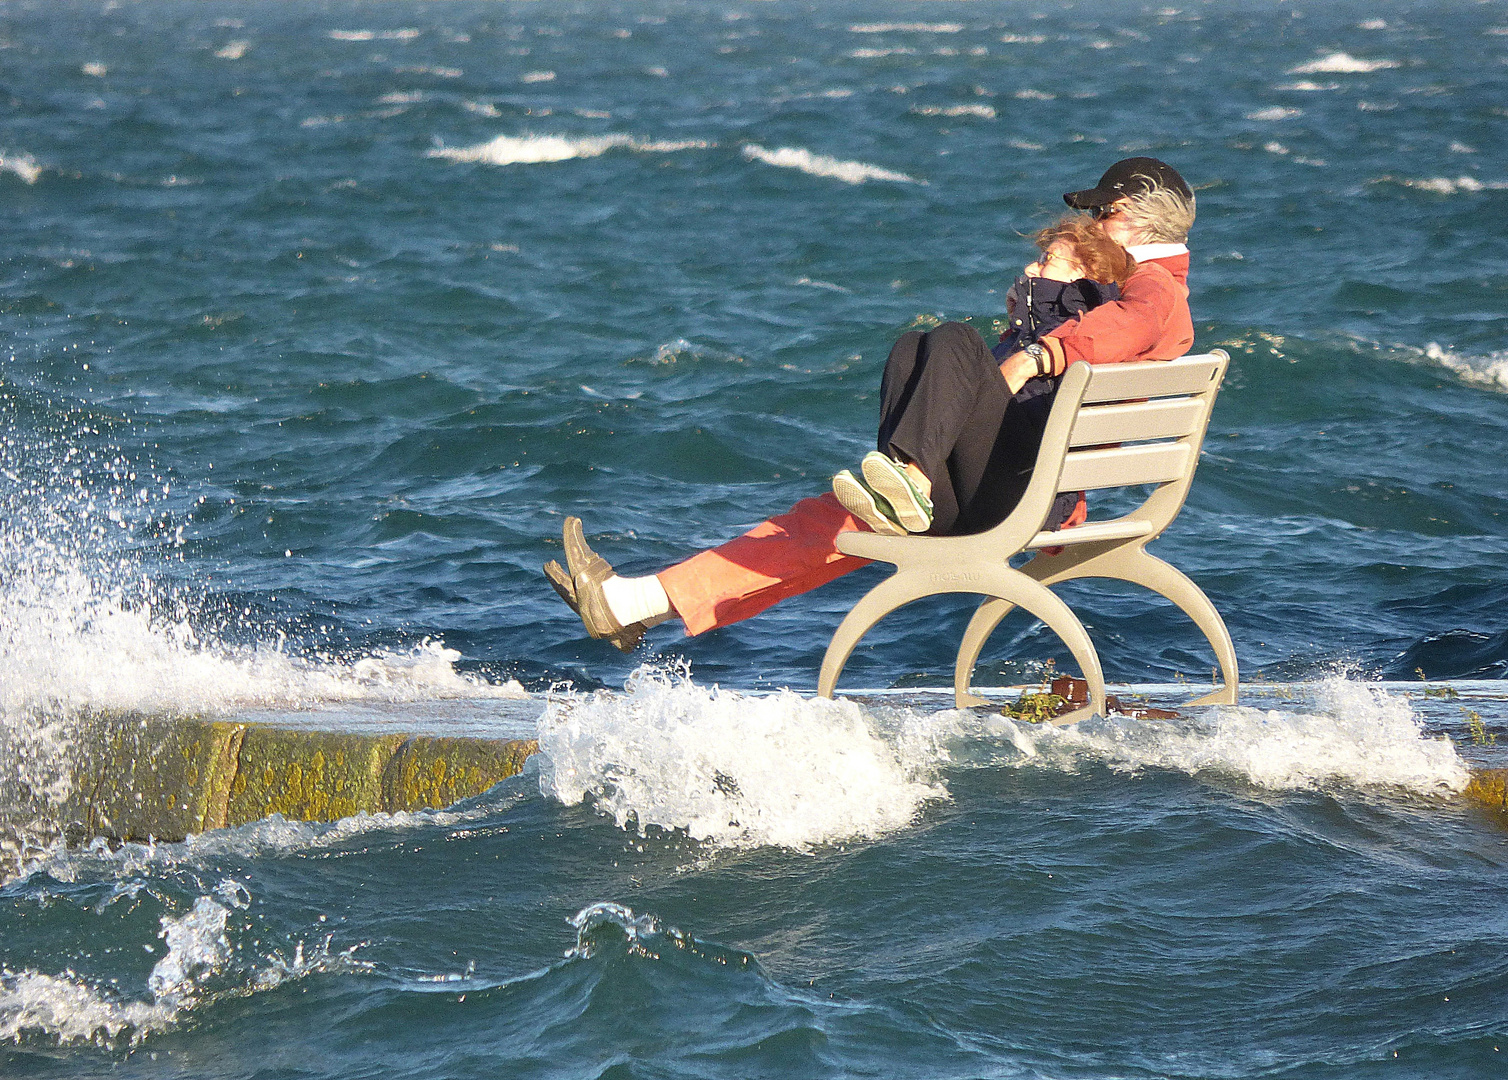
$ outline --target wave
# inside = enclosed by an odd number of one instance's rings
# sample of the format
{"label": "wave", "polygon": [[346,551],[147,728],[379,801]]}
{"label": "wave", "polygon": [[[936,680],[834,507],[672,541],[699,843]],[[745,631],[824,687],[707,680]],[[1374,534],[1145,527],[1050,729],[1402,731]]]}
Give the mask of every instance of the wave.
{"label": "wave", "polygon": [[632,676],[625,692],[553,697],[539,723],[542,793],[571,806],[590,798],[622,828],[680,830],[721,848],[782,847],[799,850],[849,839],[877,837],[907,826],[927,801],[948,797],[934,775],[941,758],[925,731],[929,720],[909,715],[889,729],[851,702],[803,698],[788,691],[760,698],[698,686],[684,673],[640,669]]}
{"label": "wave", "polygon": [[1400,62],[1388,59],[1366,60],[1355,57],[1345,52],[1337,51],[1287,70],[1287,74],[1367,73],[1401,67]]}
{"label": "wave", "polygon": [[353,42],[364,42],[376,40],[395,41],[412,41],[421,36],[422,31],[416,28],[402,28],[393,30],[376,31],[368,29],[350,30],[332,30],[327,33],[327,37],[333,40]]}
{"label": "wave", "polygon": [[1483,181],[1473,177],[1464,175],[1457,177],[1410,178],[1380,177],[1372,183],[1394,183],[1407,187],[1443,195],[1470,194],[1488,190],[1508,190],[1508,182],[1500,181]]}
{"label": "wave", "polygon": [[1471,774],[1450,740],[1429,736],[1406,697],[1342,677],[1286,689],[1304,700],[1277,708],[1205,707],[1177,720],[1135,720],[1117,715],[1062,730],[964,711],[864,708],[853,702],[803,698],[788,691],[753,697],[695,685],[685,673],[638,669],[622,694],[569,695],[552,699],[540,721],[541,792],[569,806],[589,800],[622,828],[679,830],[716,848],[784,847],[798,851],[855,838],[876,838],[909,826],[928,803],[950,798],[942,770],[949,767],[1037,767],[1073,773],[1092,763],[1130,774],[1150,769],[1229,776],[1270,791],[1301,791],[1335,787],[1399,789],[1432,797],[1462,792]]}
{"label": "wave", "polygon": [[308,950],[301,940],[290,957],[275,951],[235,979],[238,985],[217,985],[235,950],[226,932],[232,908],[245,909],[251,898],[244,885],[225,878],[212,896],[198,896],[185,914],[161,917],[158,937],[166,942],[166,951],[147,976],[147,997],[134,1000],[120,997],[118,990],[95,986],[70,970],[56,976],[33,969],[18,971],[0,968],[0,1043],[44,1037],[59,1045],[90,1043],[106,1046],[123,1040],[134,1046],[149,1036],[175,1028],[191,1010],[223,998],[265,991],[313,973],[367,971],[370,967],[354,958],[355,949],[331,954],[328,939]]}
{"label": "wave", "polygon": [[1207,709],[1188,721],[1141,722],[1112,719],[1065,729],[1041,728],[1000,720],[1004,733],[1031,763],[1073,770],[1086,758],[1125,773],[1154,768],[1193,774],[1212,772],[1234,776],[1260,787],[1275,790],[1312,790],[1336,784],[1403,789],[1425,796],[1460,793],[1471,775],[1450,740],[1428,736],[1408,700],[1380,688],[1336,677],[1313,685],[1309,707],[1270,709],[1231,706]]}
{"label": "wave", "polygon": [[885,23],[855,24],[849,26],[848,30],[853,33],[868,34],[895,33],[925,33],[952,34],[961,32],[964,28],[962,24],[948,23],[889,22]]}
{"label": "wave", "polygon": [[741,151],[746,158],[778,167],[792,168],[814,176],[836,179],[846,183],[857,185],[871,180],[907,183],[926,183],[908,175],[861,162],[841,160],[799,148],[783,147],[772,150],[753,144],[746,144]]}
{"label": "wave", "polygon": [[1279,121],[1296,117],[1303,115],[1303,110],[1291,107],[1273,106],[1251,112],[1246,114],[1246,119],[1257,121]]}
{"label": "wave", "polygon": [[690,149],[708,149],[716,144],[703,140],[661,141],[640,141],[626,135],[574,137],[551,135],[499,136],[487,142],[466,147],[446,147],[442,145],[428,151],[425,156],[460,163],[479,163],[497,165],[548,163],[581,158],[597,157],[615,148],[624,148],[639,152],[672,152]]}
{"label": "wave", "polygon": [[1497,389],[1508,390],[1508,350],[1498,350],[1482,356],[1464,356],[1432,342],[1425,347],[1424,354],[1428,359],[1438,363],[1468,382]]}
{"label": "wave", "polygon": [[910,111],[917,115],[950,117],[969,116],[974,116],[986,119],[995,119],[997,115],[995,108],[987,104],[974,103],[950,106],[913,106]]}
{"label": "wave", "polygon": [[916,55],[916,49],[908,47],[891,47],[889,48],[861,48],[852,50],[846,54],[850,58],[861,59],[882,58],[897,55]]}
{"label": "wave", "polygon": [[9,172],[16,176],[29,185],[34,185],[40,177],[43,170],[31,154],[12,155],[0,153],[0,172]]}

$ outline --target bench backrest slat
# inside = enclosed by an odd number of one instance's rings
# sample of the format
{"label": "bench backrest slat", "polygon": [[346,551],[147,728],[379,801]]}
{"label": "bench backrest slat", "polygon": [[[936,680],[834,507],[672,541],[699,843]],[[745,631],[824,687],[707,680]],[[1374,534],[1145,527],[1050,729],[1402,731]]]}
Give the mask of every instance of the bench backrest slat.
{"label": "bench backrest slat", "polygon": [[1081,408],[1075,421],[1070,441],[1072,447],[1096,446],[1116,442],[1130,442],[1153,439],[1181,438],[1197,431],[1204,422],[1207,406],[1200,396],[1087,406]]}
{"label": "bench backrest slat", "polygon": [[1074,451],[1066,455],[1057,486],[1059,491],[1091,490],[1135,485],[1168,483],[1184,477],[1190,465],[1190,447],[1185,442],[1164,442],[1102,449]]}
{"label": "bench backrest slat", "polygon": [[1222,358],[1211,357],[1185,358],[1173,362],[1161,361],[1096,365],[1089,385],[1082,400],[1084,404],[1186,394],[1199,394],[1209,390],[1221,370]]}

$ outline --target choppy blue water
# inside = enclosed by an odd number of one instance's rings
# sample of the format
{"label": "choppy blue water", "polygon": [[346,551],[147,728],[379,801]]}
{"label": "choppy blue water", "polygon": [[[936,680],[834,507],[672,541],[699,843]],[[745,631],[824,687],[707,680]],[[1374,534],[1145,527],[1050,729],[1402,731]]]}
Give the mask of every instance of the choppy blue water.
{"label": "choppy blue water", "polygon": [[[1497,1077],[1508,1037],[1507,855],[1494,824],[1451,798],[1475,758],[1466,712],[1507,734],[1508,555],[1508,6],[1465,2],[1006,3],[0,2],[0,783],[59,798],[76,716],[97,708],[541,736],[527,774],[453,811],[309,826],[273,821],[171,845],[65,852],[21,819],[4,823],[10,881],[0,887],[0,1072],[16,1076],[370,1077],[374,1076]],[[869,569],[738,626],[690,640],[666,626],[630,658],[590,640],[537,574],[571,512],[622,570],[653,571],[818,491],[870,444],[879,371],[891,339],[922,316],[992,315],[1030,249],[1025,238],[1117,157],[1147,153],[1172,161],[1199,189],[1190,283],[1198,344],[1234,357],[1187,509],[1158,548],[1202,584],[1226,617],[1250,688],[1241,707],[1038,732],[902,695],[828,706],[805,698],[836,620],[881,571]],[[1212,663],[1194,629],[1142,594],[1075,592],[1111,678],[1170,698]],[[940,599],[892,617],[853,658],[846,682],[876,688],[944,685],[969,603]],[[1068,655],[1024,620],[1001,628],[979,681],[1018,684]],[[1420,674],[1459,699],[1410,692]]]}

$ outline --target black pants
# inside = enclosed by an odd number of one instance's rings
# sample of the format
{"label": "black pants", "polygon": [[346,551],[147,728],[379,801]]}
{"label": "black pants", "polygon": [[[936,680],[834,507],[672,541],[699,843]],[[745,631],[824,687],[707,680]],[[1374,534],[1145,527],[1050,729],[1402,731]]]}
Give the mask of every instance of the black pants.
{"label": "black pants", "polygon": [[[879,450],[900,460],[913,462],[931,479],[934,517],[931,534],[960,535],[982,532],[1003,520],[1016,506],[1027,487],[1060,379],[1033,377],[1015,396],[1009,393],[998,363],[979,333],[962,323],[948,322],[928,332],[908,332],[895,343],[887,361],[881,387],[882,409],[877,441]],[[1045,527],[1053,528],[1066,519],[1078,499],[1076,494],[1059,496]]]}

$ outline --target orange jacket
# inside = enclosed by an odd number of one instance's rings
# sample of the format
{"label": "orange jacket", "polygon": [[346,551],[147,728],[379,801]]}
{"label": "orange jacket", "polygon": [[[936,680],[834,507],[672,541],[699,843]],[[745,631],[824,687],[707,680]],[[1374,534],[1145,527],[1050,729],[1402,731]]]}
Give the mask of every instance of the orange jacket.
{"label": "orange jacket", "polygon": [[1054,374],[1061,374],[1068,364],[1081,359],[1095,364],[1148,360],[1172,359],[1183,355],[1192,347],[1194,337],[1186,283],[1189,266],[1189,253],[1141,262],[1123,287],[1121,299],[1101,305],[1050,331],[1045,337],[1057,339],[1049,348],[1056,361]]}

